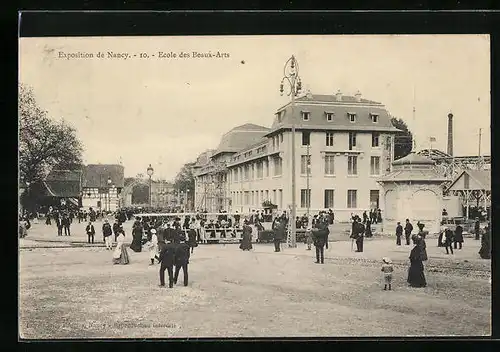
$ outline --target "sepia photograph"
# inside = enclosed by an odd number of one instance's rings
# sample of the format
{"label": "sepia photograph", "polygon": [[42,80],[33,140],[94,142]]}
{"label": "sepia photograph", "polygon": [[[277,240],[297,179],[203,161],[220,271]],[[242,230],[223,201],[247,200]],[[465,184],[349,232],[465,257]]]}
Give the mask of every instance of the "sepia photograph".
{"label": "sepia photograph", "polygon": [[18,130],[18,225],[19,339],[41,339],[371,337],[491,336],[491,229],[490,35],[244,35],[234,36],[23,37],[19,39]]}

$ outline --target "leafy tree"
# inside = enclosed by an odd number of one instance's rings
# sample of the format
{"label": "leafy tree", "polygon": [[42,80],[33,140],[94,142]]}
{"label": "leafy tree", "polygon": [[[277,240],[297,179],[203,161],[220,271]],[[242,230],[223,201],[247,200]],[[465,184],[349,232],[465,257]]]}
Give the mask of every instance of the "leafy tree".
{"label": "leafy tree", "polygon": [[31,88],[20,83],[18,100],[19,106],[19,170],[21,179],[25,182],[34,183],[40,183],[50,171],[53,167],[70,168],[82,165],[82,154],[83,148],[82,144],[76,135],[76,130],[72,127],[63,122],[57,122],[51,119],[47,116],[47,112],[42,110],[36,101],[32,88]]}
{"label": "leafy tree", "polygon": [[183,191],[185,192],[188,188],[191,193],[194,192],[194,188],[195,184],[192,169],[195,163],[191,162],[192,163],[186,163],[181,169],[177,175],[175,179],[174,185],[174,189],[178,191]]}
{"label": "leafy tree", "polygon": [[394,127],[398,128],[402,132],[398,132],[395,137],[394,156],[394,160],[399,159],[407,155],[412,151],[413,137],[411,132],[405,122],[401,118],[391,117],[391,121]]}

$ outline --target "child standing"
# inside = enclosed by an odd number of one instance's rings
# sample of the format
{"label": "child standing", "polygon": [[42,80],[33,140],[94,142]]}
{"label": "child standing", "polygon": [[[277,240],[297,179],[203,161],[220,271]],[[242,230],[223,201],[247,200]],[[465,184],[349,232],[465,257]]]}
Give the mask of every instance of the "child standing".
{"label": "child standing", "polygon": [[384,279],[384,290],[387,290],[387,285],[389,290],[391,290],[391,286],[393,269],[392,261],[389,258],[385,257],[383,259],[383,263],[381,271],[382,271]]}

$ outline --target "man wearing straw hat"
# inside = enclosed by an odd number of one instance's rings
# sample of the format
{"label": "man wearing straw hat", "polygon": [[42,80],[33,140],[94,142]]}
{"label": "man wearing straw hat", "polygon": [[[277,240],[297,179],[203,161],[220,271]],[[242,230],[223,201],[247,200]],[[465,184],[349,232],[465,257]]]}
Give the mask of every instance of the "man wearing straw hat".
{"label": "man wearing straw hat", "polygon": [[112,250],[112,229],[110,224],[109,223],[108,219],[105,219],[104,223],[102,226],[102,231],[106,248],[107,249]]}
{"label": "man wearing straw hat", "polygon": [[393,267],[392,262],[390,258],[385,257],[382,259],[383,263],[381,271],[382,271],[384,280],[384,290],[391,290]]}

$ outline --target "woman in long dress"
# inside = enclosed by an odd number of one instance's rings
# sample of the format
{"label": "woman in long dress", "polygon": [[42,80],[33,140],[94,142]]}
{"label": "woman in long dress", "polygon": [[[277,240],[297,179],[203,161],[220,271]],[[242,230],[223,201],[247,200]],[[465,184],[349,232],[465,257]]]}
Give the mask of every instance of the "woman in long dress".
{"label": "woman in long dress", "polygon": [[413,287],[426,287],[426,281],[424,273],[424,268],[422,258],[422,253],[421,240],[418,236],[414,235],[412,239],[414,246],[410,253],[410,265],[407,282]]}
{"label": "woman in long dress", "polygon": [[113,264],[119,264],[124,265],[129,264],[129,257],[124,243],[125,239],[125,237],[124,232],[122,228],[120,228],[117,238],[117,244],[114,252],[113,253]]}
{"label": "woman in long dress", "polygon": [[243,250],[243,251],[247,250],[248,251],[253,248],[251,243],[252,235],[253,230],[251,226],[248,225],[248,221],[246,219],[243,226],[242,241],[239,248]]}
{"label": "woman in long dress", "polygon": [[135,252],[141,252],[142,250],[143,225],[137,220],[136,221],[133,226],[132,233],[132,242],[130,246],[131,249]]}

